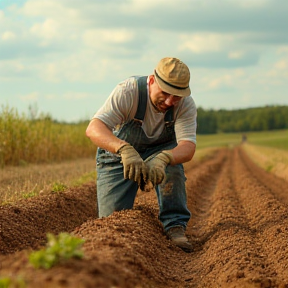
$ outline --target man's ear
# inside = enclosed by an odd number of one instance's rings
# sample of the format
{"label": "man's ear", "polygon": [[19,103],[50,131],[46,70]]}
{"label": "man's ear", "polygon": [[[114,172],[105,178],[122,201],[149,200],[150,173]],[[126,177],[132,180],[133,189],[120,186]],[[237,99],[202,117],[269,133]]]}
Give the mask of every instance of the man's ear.
{"label": "man's ear", "polygon": [[149,77],[149,83],[148,81],[149,85],[151,85],[155,83],[155,77],[156,76],[152,75],[147,76]]}

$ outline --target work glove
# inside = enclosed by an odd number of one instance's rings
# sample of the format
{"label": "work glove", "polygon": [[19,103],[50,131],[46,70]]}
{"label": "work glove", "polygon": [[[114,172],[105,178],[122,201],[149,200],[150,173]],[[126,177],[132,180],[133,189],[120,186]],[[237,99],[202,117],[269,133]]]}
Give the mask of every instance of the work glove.
{"label": "work glove", "polygon": [[121,162],[123,163],[124,173],[124,177],[125,179],[129,179],[138,183],[139,187],[141,183],[141,178],[143,180],[142,181],[146,181],[146,166],[143,160],[137,151],[129,144],[126,144],[121,147],[118,151],[121,157]]}
{"label": "work glove", "polygon": [[155,186],[162,183],[166,176],[165,172],[166,166],[174,161],[173,155],[172,152],[170,152],[166,150],[165,150],[156,155],[154,154],[149,157],[144,161],[148,169],[148,180],[150,180],[153,185],[154,186]]}

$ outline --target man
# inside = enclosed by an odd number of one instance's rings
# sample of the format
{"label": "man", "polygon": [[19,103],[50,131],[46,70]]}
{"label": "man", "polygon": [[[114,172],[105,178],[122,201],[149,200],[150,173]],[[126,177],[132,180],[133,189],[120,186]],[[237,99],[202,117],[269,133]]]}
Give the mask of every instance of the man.
{"label": "man", "polygon": [[166,235],[176,245],[186,252],[192,252],[192,246],[185,235],[186,226],[190,218],[190,212],[187,207],[185,184],[186,179],[182,163],[190,161],[194,154],[196,146],[196,107],[192,98],[189,86],[190,78],[190,72],[187,66],[180,59],[167,57],[160,60],[152,75],[141,77],[131,77],[117,85],[105,103],[95,115],[87,127],[86,134],[97,147],[97,196],[99,217],[107,217],[115,211],[132,208],[138,188],[148,191],[155,187],[158,199],[159,209],[159,219],[162,223]]}

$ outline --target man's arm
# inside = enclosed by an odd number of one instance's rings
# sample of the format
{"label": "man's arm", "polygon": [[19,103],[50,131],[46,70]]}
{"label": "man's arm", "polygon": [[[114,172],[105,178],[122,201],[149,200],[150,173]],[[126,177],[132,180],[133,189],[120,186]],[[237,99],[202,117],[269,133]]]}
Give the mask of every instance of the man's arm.
{"label": "man's arm", "polygon": [[172,152],[173,158],[172,164],[171,162],[170,165],[174,165],[187,162],[191,160],[193,158],[196,148],[196,144],[190,141],[181,140],[176,147],[170,150],[167,151]]}
{"label": "man's arm", "polygon": [[112,132],[106,125],[105,123],[100,120],[96,118],[95,118],[90,121],[90,122],[86,130],[86,136],[90,138],[90,139],[96,146],[104,149],[110,151],[108,152],[117,153],[119,149],[119,148],[126,144],[127,144],[127,142],[116,137]]}

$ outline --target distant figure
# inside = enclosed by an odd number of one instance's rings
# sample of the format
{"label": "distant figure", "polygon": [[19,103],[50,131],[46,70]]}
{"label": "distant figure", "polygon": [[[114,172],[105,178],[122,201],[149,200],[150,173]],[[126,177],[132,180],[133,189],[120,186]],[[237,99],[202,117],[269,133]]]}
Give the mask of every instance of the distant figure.
{"label": "distant figure", "polygon": [[242,134],[242,143],[245,143],[247,141],[247,137],[246,134]]}
{"label": "distant figure", "polygon": [[159,207],[159,219],[163,225],[164,230],[168,238],[177,246],[186,252],[192,252],[192,246],[185,234],[187,224],[190,219],[191,214],[187,207],[185,183],[186,179],[182,163],[188,162],[193,158],[196,147],[196,120],[197,110],[189,88],[190,76],[189,68],[180,59],[167,57],[160,60],[153,73],[148,76],[134,76],[123,81],[116,86],[105,103],[95,115],[87,127],[86,134],[97,147],[97,196],[99,217],[107,217],[115,211],[133,208],[134,200],[139,187],[144,191],[156,190]]}

